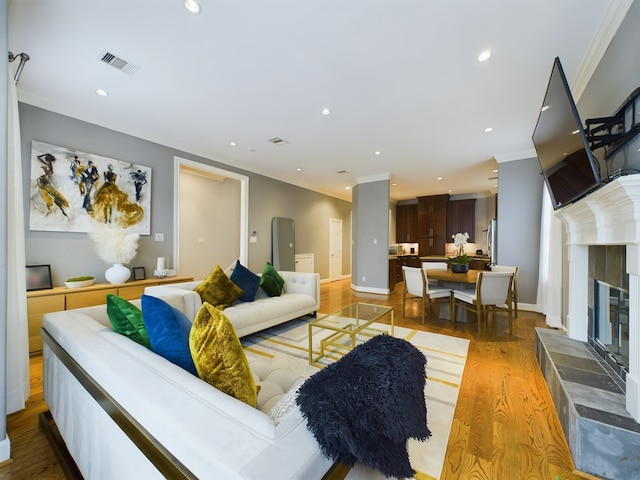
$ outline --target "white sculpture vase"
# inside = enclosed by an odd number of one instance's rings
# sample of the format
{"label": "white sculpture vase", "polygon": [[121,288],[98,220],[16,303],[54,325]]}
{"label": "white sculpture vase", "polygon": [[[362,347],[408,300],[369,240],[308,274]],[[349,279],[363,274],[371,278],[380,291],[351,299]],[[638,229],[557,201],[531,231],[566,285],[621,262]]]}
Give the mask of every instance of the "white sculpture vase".
{"label": "white sculpture vase", "polygon": [[105,279],[111,284],[121,284],[126,282],[129,278],[131,274],[130,270],[121,263],[116,263],[105,271]]}

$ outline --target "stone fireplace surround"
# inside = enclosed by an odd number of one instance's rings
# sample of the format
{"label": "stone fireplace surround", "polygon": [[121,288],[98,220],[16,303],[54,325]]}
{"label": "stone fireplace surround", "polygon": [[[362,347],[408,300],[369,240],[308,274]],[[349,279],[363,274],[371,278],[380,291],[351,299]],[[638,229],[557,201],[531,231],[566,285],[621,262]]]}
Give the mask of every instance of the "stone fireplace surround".
{"label": "stone fireplace surround", "polygon": [[588,245],[626,245],[627,257],[627,271],[629,275],[629,336],[630,340],[629,363],[629,371],[626,377],[626,409],[636,421],[640,423],[640,174],[620,177],[579,201],[560,210],[557,215],[566,224],[569,268],[568,289],[567,335],[572,339],[587,342],[588,338]]}
{"label": "stone fireplace surround", "polygon": [[[608,479],[640,478],[640,422],[640,321],[640,174],[618,178],[577,202],[555,213],[565,223],[567,234],[568,264],[566,335],[563,331],[546,328],[536,328],[536,356],[552,397],[576,466],[580,470]],[[589,329],[589,249],[591,245],[626,245],[626,269],[629,276],[629,370],[624,383],[588,343]]]}

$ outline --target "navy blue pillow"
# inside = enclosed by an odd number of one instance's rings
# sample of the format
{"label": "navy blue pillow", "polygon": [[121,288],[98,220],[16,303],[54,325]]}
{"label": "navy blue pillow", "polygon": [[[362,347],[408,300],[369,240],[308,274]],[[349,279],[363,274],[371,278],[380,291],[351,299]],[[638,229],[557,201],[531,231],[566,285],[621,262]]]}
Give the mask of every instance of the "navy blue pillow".
{"label": "navy blue pillow", "polygon": [[189,337],[191,326],[189,319],[180,311],[159,298],[142,294],[141,301],[143,319],[149,338],[152,351],[193,374],[197,377],[197,372],[189,349]]}
{"label": "navy blue pillow", "polygon": [[245,292],[239,298],[240,301],[246,302],[250,302],[254,301],[260,282],[260,277],[242,265],[238,259],[235,266],[235,267],[229,279]]}

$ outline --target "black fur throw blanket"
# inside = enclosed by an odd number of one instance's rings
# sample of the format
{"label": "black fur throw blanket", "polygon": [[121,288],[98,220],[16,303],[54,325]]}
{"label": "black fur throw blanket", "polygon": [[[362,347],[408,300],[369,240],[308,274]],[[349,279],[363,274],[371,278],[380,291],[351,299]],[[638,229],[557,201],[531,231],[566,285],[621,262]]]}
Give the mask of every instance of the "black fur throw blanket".
{"label": "black fur throw blanket", "polygon": [[338,361],[328,366],[308,379],[300,388],[297,403],[307,421],[308,428],[313,434],[327,457],[351,467],[357,462],[367,465],[378,470],[387,477],[405,478],[414,476],[407,452],[407,440],[411,438],[426,440],[431,434],[427,426],[427,415],[424,391],[426,376],[426,358],[417,348],[407,341],[386,335],[379,335],[358,346]]}

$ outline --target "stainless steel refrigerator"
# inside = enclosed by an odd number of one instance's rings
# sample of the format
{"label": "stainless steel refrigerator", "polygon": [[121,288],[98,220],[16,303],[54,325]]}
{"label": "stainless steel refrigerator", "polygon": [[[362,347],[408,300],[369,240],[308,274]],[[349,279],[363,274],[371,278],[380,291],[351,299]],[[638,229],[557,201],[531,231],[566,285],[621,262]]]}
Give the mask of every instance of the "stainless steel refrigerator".
{"label": "stainless steel refrigerator", "polygon": [[492,219],[488,227],[487,232],[487,252],[490,259],[490,265],[495,265],[497,262],[497,219]]}

